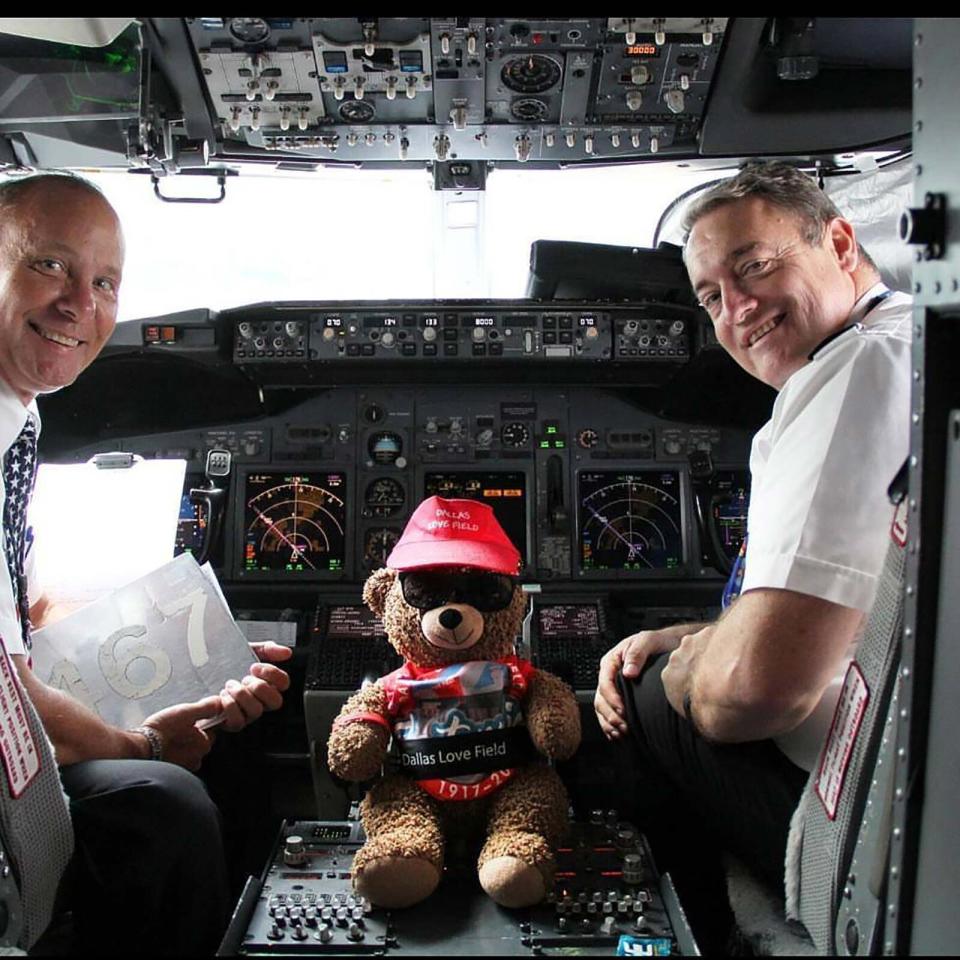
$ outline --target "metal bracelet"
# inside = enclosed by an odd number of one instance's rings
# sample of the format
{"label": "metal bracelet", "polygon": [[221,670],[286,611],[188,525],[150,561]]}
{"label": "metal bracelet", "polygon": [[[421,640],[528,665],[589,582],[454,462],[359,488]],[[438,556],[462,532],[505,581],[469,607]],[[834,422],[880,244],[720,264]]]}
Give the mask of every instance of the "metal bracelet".
{"label": "metal bracelet", "polygon": [[145,725],[141,725],[131,730],[131,732],[137,733],[145,737],[150,747],[150,760],[159,761],[163,759],[163,741],[159,732],[152,727]]}

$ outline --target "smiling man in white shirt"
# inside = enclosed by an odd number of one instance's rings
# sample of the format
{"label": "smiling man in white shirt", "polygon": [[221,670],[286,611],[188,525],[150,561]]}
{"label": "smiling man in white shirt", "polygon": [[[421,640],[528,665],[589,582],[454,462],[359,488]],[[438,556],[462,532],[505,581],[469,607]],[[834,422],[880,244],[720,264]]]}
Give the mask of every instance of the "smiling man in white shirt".
{"label": "smiling man in white shirt", "polygon": [[853,655],[882,570],[892,511],[885,492],[908,454],[910,394],[910,299],[886,289],[850,225],[810,178],[786,164],[752,164],[699,199],[688,213],[685,258],[692,285],[724,349],[748,372],[779,391],[771,418],[753,439],[747,544],[726,592],[724,612],[715,623],[679,625],[629,636],[603,657],[595,707],[601,727],[611,740],[630,735],[645,765],[725,849],[731,850],[772,881],[781,882],[789,819],[825,739],[846,667]]}
{"label": "smiling man in white shirt", "polygon": [[[290,680],[273,663],[255,663],[243,681],[230,681],[221,695],[159,711],[135,731],[113,728],[73,698],[40,682],[29,664],[30,617],[39,622],[44,613],[44,598],[30,595],[30,561],[25,552],[24,517],[32,486],[39,419],[34,398],[72,383],[97,356],[115,327],[124,252],[118,217],[98,189],[80,178],[46,174],[0,183],[0,452],[4,459],[2,482],[4,559],[0,567],[0,832],[19,890],[26,922],[19,946],[32,947],[51,916],[57,886],[76,839],[71,902],[79,952],[129,953],[136,941],[152,952],[182,954],[213,951],[225,922],[228,903],[218,812],[193,774],[212,745],[212,733],[196,727],[199,720],[222,716],[222,729],[238,730],[268,709],[278,709]],[[257,651],[265,660],[285,660],[291,651],[268,643]]]}

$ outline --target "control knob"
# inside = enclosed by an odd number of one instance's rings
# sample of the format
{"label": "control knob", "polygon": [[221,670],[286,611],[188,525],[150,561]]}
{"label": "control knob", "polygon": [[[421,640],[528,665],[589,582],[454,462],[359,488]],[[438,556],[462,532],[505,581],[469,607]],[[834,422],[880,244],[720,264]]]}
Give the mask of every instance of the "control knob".
{"label": "control knob", "polygon": [[639,884],[642,880],[643,875],[642,864],[642,859],[640,855],[636,853],[628,853],[623,858],[623,879],[625,883],[632,885]]}
{"label": "control knob", "polygon": [[674,89],[667,91],[664,95],[664,101],[671,112],[677,114],[682,113],[685,108],[685,96],[682,90],[678,89]]}
{"label": "control knob", "polygon": [[669,329],[670,335],[676,337],[684,333],[684,323],[680,320],[676,320],[671,325]]}
{"label": "control knob", "polygon": [[395,344],[396,335],[391,331],[385,331],[381,338],[381,344],[387,348],[392,348]]}
{"label": "control knob", "polygon": [[641,108],[643,101],[643,94],[638,90],[632,90],[626,93],[625,99],[626,105],[630,111],[635,112]]}
{"label": "control knob", "polygon": [[586,428],[578,432],[577,437],[577,442],[579,446],[585,449],[591,449],[597,446],[599,440],[599,436],[596,430],[590,428]]}
{"label": "control knob", "polygon": [[291,835],[286,838],[283,856],[285,864],[289,866],[299,866],[304,864],[307,860],[305,844],[302,837],[297,835]]}

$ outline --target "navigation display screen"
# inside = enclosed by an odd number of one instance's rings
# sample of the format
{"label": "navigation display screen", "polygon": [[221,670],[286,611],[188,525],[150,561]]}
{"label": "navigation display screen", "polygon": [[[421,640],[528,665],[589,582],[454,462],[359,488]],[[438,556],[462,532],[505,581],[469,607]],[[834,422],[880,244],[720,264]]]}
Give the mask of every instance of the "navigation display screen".
{"label": "navigation display screen", "polygon": [[370,611],[366,606],[358,604],[333,605],[329,609],[326,634],[329,639],[357,639],[381,637],[385,636],[385,630],[382,620]]}
{"label": "navigation display screen", "polygon": [[261,472],[247,474],[243,489],[244,515],[244,536],[242,570],[246,572],[274,572],[292,576],[342,572],[345,562],[345,519],[347,514],[345,473],[340,472]]}
{"label": "navigation display screen", "polygon": [[683,563],[682,513],[679,470],[652,470],[625,471],[584,471],[578,475],[578,547],[580,568],[582,572],[674,570]]}
{"label": "navigation display screen", "polygon": [[476,500],[487,504],[492,508],[497,519],[511,541],[520,552],[522,561],[527,561],[526,509],[526,477],[523,472],[501,471],[453,471],[426,473],[424,480],[424,497],[435,495],[446,498],[464,498]]}
{"label": "navigation display screen", "polygon": [[599,612],[597,605],[593,603],[586,604],[551,604],[537,607],[538,624],[540,637],[544,639],[561,639],[565,638],[596,639],[601,635]]}

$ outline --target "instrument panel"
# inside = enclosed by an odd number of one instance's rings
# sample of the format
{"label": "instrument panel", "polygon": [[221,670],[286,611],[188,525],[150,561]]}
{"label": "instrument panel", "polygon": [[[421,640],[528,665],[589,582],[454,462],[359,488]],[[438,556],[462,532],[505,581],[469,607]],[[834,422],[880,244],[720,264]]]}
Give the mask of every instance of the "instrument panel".
{"label": "instrument panel", "polygon": [[189,18],[186,22],[192,57],[209,104],[211,122],[227,148],[242,147],[336,160],[461,162],[468,169],[452,176],[470,176],[470,161],[551,162],[639,157],[694,149],[727,26],[727,18],[358,18]]}
{"label": "instrument panel", "polygon": [[[182,456],[189,461],[177,546],[197,552],[206,527],[205,505],[192,502],[188,491],[202,485],[202,471],[209,449],[229,450],[234,465],[230,475],[217,482],[227,490],[222,535],[211,556],[223,582],[289,584],[316,582],[359,585],[371,571],[382,566],[415,506],[426,496],[471,497],[488,503],[523,556],[525,579],[560,585],[718,579],[723,570],[717,556],[733,557],[742,538],[747,497],[745,474],[750,438],[745,431],[677,423],[638,410],[621,391],[583,386],[560,388],[504,384],[498,388],[466,383],[458,387],[439,385],[324,388],[279,414],[248,422],[114,441],[108,445],[149,457]],[[708,454],[716,468],[705,481],[690,456]],[[83,460],[106,446],[75,452]]]}
{"label": "instrument panel", "polygon": [[[245,307],[223,312],[233,334],[233,362],[258,377],[267,377],[281,366],[292,367],[309,361],[361,363],[366,360],[398,361],[406,365],[432,358],[458,363],[487,360],[497,363],[556,361],[587,363],[610,362],[679,365],[689,360],[695,350],[701,315],[693,304],[656,302],[610,303],[555,302],[545,306],[525,301],[450,301],[442,303],[342,303]],[[144,343],[159,344],[158,326],[144,326]]]}

